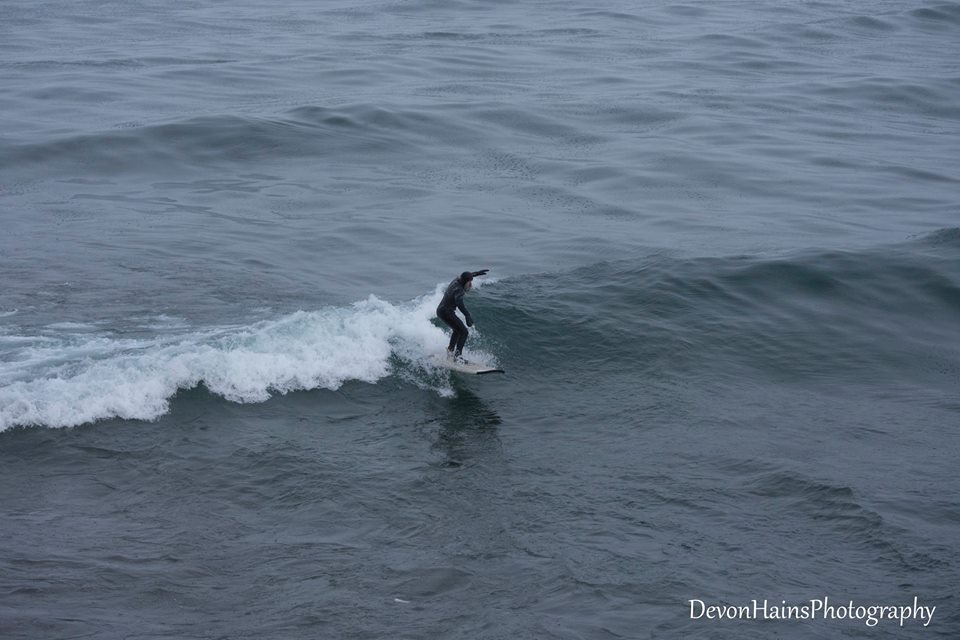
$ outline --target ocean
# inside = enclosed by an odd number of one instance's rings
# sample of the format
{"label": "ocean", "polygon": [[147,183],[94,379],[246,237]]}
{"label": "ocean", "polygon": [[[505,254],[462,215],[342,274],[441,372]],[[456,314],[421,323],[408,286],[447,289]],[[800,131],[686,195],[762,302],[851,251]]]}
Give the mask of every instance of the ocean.
{"label": "ocean", "polygon": [[[941,0],[650,2],[463,0],[232,0],[3,0],[0,17],[0,638],[19,639],[477,639],[960,638],[960,27],[960,4]],[[506,370],[504,375],[466,376],[433,365],[448,336],[433,314],[446,285],[463,270],[491,269],[464,299],[475,321],[465,356]]]}

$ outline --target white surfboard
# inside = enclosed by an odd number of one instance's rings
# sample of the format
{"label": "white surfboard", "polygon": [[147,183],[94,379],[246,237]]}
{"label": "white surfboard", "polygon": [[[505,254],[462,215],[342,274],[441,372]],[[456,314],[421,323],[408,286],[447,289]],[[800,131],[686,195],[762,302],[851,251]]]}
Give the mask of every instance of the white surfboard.
{"label": "white surfboard", "polygon": [[436,355],[432,359],[437,366],[467,374],[482,375],[494,373],[506,373],[502,369],[481,364],[466,362],[458,362],[444,355]]}

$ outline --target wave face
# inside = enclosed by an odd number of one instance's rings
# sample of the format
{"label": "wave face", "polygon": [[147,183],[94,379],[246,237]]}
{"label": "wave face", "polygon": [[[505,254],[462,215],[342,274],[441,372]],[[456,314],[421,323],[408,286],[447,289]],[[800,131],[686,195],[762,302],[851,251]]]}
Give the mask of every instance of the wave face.
{"label": "wave face", "polygon": [[[725,365],[738,361],[773,372],[868,370],[896,375],[906,365],[897,354],[901,349],[905,358],[916,357],[911,348],[927,346],[949,358],[952,328],[960,308],[960,286],[955,229],[946,229],[904,244],[857,252],[802,252],[780,257],[677,258],[661,255],[638,261],[605,262],[566,273],[529,279],[530,285],[511,282],[506,292],[496,291],[503,305],[496,317],[508,333],[542,327],[527,316],[532,299],[542,305],[535,313],[549,319],[539,347],[558,339],[556,350],[587,357],[627,362],[627,355],[638,358],[637,366],[648,367],[648,356],[673,354],[677,367],[689,356],[707,362],[714,356]],[[519,342],[528,344],[532,333]]]}

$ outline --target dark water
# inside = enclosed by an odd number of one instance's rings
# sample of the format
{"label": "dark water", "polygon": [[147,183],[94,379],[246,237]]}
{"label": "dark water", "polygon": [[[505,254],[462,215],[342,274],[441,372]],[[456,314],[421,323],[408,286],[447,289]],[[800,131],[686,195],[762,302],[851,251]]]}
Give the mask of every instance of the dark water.
{"label": "dark water", "polygon": [[[670,3],[478,2],[5,2],[0,15],[0,638],[954,638],[960,636],[960,482],[955,478],[960,434],[960,4],[936,2]],[[689,602],[797,604],[825,596],[840,604],[937,606],[931,622],[691,619]],[[442,286],[461,270],[490,267],[492,276],[467,296],[477,326],[467,356],[505,368],[506,376],[466,379],[429,364],[447,338],[431,320]]]}

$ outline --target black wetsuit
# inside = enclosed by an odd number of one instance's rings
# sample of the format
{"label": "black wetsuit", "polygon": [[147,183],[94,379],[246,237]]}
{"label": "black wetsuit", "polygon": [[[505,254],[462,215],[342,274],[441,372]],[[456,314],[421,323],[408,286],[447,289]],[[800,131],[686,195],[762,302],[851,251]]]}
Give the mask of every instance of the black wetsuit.
{"label": "black wetsuit", "polygon": [[[460,277],[452,281],[446,290],[442,300],[437,309],[437,316],[447,324],[453,331],[448,348],[448,350],[454,351],[454,357],[460,357],[468,335],[467,326],[472,326],[473,322],[470,314],[464,305],[463,300],[466,291]],[[466,319],[466,327],[455,313],[456,308],[460,310]]]}

